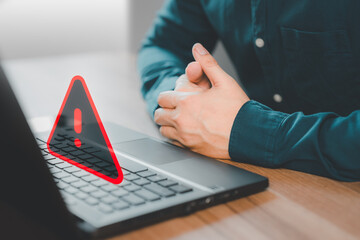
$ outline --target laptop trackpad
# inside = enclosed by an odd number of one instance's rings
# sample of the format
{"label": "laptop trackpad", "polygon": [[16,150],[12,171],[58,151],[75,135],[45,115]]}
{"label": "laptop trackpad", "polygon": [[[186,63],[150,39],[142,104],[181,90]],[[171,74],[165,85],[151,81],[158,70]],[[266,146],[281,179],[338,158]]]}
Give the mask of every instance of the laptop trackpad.
{"label": "laptop trackpad", "polygon": [[145,162],[153,164],[164,164],[186,159],[191,158],[197,155],[188,151],[183,150],[169,144],[164,143],[153,140],[149,138],[145,138],[137,140],[116,144],[113,145],[114,149],[128,154],[133,156]]}

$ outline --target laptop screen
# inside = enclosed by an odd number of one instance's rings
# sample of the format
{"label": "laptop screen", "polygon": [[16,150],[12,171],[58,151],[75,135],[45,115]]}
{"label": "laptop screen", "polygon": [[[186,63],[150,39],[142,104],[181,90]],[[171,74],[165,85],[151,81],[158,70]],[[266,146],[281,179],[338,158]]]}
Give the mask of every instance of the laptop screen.
{"label": "laptop screen", "polygon": [[[0,164],[1,171],[0,178],[0,187],[1,191],[0,204],[1,212],[0,217],[2,226],[1,227],[6,232],[12,233],[12,237],[17,236],[28,236],[35,233],[35,229],[28,226],[38,226],[39,230],[36,234],[44,234],[41,230],[46,229],[54,238],[65,239],[73,239],[76,235],[76,230],[74,222],[65,205],[48,169],[25,118],[3,71],[0,66],[0,107],[1,115],[0,122],[1,134],[0,147],[1,151]],[[9,219],[9,215],[16,219]]]}

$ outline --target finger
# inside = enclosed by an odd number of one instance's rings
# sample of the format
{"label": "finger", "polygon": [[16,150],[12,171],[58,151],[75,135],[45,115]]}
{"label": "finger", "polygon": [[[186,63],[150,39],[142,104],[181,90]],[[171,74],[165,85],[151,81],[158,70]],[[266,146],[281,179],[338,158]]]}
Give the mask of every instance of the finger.
{"label": "finger", "polygon": [[173,119],[174,111],[173,109],[169,109],[159,108],[155,111],[154,116],[154,120],[158,125],[165,126],[171,126],[175,127],[174,121],[171,119]]}
{"label": "finger", "polygon": [[174,127],[168,126],[162,126],[161,128],[160,126],[160,131],[161,135],[169,139],[174,140],[179,142],[178,139],[178,135],[177,131]]}
{"label": "finger", "polygon": [[201,66],[203,70],[213,86],[220,86],[225,81],[227,81],[232,78],[220,67],[215,59],[200,43],[196,43],[193,47],[193,55],[195,59]]}
{"label": "finger", "polygon": [[186,75],[188,78],[188,80],[194,83],[197,83],[202,80],[202,78],[203,74],[204,74],[200,64],[198,62],[194,61],[194,62],[189,63],[185,70]]}
{"label": "finger", "polygon": [[172,109],[176,108],[178,100],[178,97],[177,92],[171,91],[164,91],[166,92],[161,92],[158,97],[158,104],[163,108],[167,108]]}

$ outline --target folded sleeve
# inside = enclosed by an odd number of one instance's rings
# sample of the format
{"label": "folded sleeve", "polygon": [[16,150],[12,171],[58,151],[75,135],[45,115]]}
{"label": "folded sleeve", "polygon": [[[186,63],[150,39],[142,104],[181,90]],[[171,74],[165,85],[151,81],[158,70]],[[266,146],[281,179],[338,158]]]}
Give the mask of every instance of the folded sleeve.
{"label": "folded sleeve", "polygon": [[301,112],[297,112],[292,114],[287,114],[273,110],[255,101],[248,101],[239,111],[234,122],[231,133],[229,147],[229,154],[233,160],[254,164],[267,167],[282,167],[328,177],[344,181],[360,181],[360,110],[354,111],[349,115],[344,117],[333,113],[319,113],[311,115],[305,115]]}
{"label": "folded sleeve", "polygon": [[142,83],[141,91],[147,104],[148,111],[152,117],[157,105],[157,98],[160,92],[174,89],[177,78],[184,73],[185,68],[189,62],[193,61],[191,49],[196,42],[200,42],[211,51],[214,49],[217,39],[217,35],[210,23],[199,0],[168,0],[160,11],[146,37],[139,52],[138,59],[138,68]]}

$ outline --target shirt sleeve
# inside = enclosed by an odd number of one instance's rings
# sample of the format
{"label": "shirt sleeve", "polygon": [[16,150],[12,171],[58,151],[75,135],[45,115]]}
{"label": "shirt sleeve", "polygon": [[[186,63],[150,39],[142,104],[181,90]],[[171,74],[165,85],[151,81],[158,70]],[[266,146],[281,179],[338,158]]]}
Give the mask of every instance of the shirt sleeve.
{"label": "shirt sleeve", "polygon": [[174,89],[177,78],[184,73],[185,68],[189,62],[193,61],[192,54],[192,47],[196,42],[200,42],[211,51],[213,50],[217,41],[217,35],[210,23],[199,0],[168,0],[158,14],[152,27],[149,31],[143,43],[138,56],[138,67],[142,83],[141,89],[143,96],[147,103],[148,111],[152,117],[158,105],[157,98],[160,92]]}
{"label": "shirt sleeve", "polygon": [[353,181],[360,180],[360,110],[355,111],[349,115],[345,117],[340,116],[334,113],[319,113],[311,115],[305,115],[301,112],[297,112],[292,114],[287,114],[273,110],[255,101],[249,101],[240,109],[235,119],[232,129],[229,146],[229,153],[232,159],[238,161],[255,164],[267,167],[282,167],[314,174],[333,178],[344,181]]}

